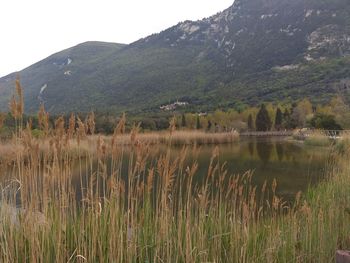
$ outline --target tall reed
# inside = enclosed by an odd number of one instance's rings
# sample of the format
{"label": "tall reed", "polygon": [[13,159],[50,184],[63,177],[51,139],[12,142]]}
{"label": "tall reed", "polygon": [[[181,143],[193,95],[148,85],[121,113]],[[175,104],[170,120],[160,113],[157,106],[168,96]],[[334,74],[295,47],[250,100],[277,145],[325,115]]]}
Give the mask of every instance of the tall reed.
{"label": "tall reed", "polygon": [[[221,162],[219,146],[215,147],[205,176],[199,181],[195,179],[198,172],[197,161],[187,162],[188,157],[194,155],[200,150],[197,146],[183,145],[180,155],[172,155],[172,145],[176,143],[174,125],[170,125],[167,135],[167,149],[154,156],[151,151],[158,147],[149,140],[143,140],[137,124],[129,134],[125,134],[125,116],[120,120],[111,139],[100,136],[90,141],[88,134],[93,134],[93,114],[86,123],[72,115],[67,130],[63,118],[59,118],[51,130],[48,125],[45,110],[41,109],[41,126],[46,135],[43,139],[34,138],[31,134],[30,124],[20,130],[20,136],[13,141],[16,156],[10,168],[0,172],[9,174],[11,179],[1,186],[0,225],[0,262],[330,262],[334,260],[334,250],[350,247],[349,202],[350,177],[349,152],[344,151],[342,157],[335,154],[334,163],[330,166],[328,179],[303,195],[299,193],[294,204],[289,205],[276,195],[277,181],[270,185],[264,184],[261,189],[252,185],[250,172],[240,176],[234,176],[226,173],[225,164]],[[86,152],[82,148],[87,144],[93,149]],[[127,136],[129,143],[117,143]],[[78,150],[76,154],[71,151],[73,144]]]}

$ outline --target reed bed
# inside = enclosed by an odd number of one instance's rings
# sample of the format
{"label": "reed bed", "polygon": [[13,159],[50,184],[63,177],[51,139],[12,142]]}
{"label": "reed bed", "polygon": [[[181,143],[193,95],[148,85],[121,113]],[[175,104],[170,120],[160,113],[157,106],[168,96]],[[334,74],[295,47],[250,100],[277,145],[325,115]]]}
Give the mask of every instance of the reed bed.
{"label": "reed bed", "polygon": [[[94,154],[99,140],[102,139],[107,144],[113,143],[119,146],[131,146],[133,143],[129,134],[120,134],[119,136],[91,135],[85,136],[83,140],[78,141],[74,138],[64,138],[67,140],[66,145],[63,150],[67,152],[71,157],[76,159],[79,158]],[[236,132],[214,133],[207,133],[203,131],[174,131],[171,137],[171,143],[173,146],[214,144],[221,144],[237,142],[239,139],[239,134]],[[16,139],[2,142],[0,145],[0,163],[10,163],[17,159],[17,152],[22,152],[22,157],[25,157],[26,151],[22,144],[18,144]],[[142,133],[138,133],[137,139],[139,143],[142,143],[150,145],[168,145],[170,141],[170,133],[165,131],[161,132]],[[38,138],[31,137],[32,141],[38,145],[40,154],[45,154],[49,153],[51,138],[44,137]]]}
{"label": "reed bed", "polygon": [[[239,133],[234,131],[230,132],[213,133],[209,133],[204,131],[188,130],[181,130],[179,131],[173,131],[170,139],[169,132],[165,131],[145,133],[139,133],[137,138],[140,142],[150,144],[168,144],[171,138],[172,145],[191,145],[198,144],[196,145],[207,144],[218,144],[231,143],[239,140]],[[131,145],[130,135],[125,134],[116,138],[116,142],[120,145]],[[108,140],[108,136],[104,139]]]}
{"label": "reed bed", "polygon": [[305,143],[306,145],[315,146],[331,146],[334,140],[330,139],[323,131],[315,131],[305,138]]}
{"label": "reed bed", "polygon": [[[350,244],[349,203],[350,176],[349,155],[346,151],[330,167],[328,180],[307,192],[305,196],[298,195],[294,204],[289,205],[276,195],[277,181],[270,185],[264,184],[260,190],[251,184],[251,173],[240,176],[227,175],[224,163],[220,163],[219,148],[215,148],[206,174],[201,182],[193,182],[198,168],[196,160],[189,165],[185,164],[185,159],[199,148],[184,145],[180,155],[172,157],[171,151],[176,133],[174,123],[171,123],[166,142],[167,150],[154,158],[150,153],[155,146],[151,140],[142,140],[136,125],[128,136],[124,129],[125,120],[121,120],[111,138],[97,137],[93,151],[85,151],[83,145],[90,143],[85,131],[93,134],[93,120],[86,124],[78,121],[77,126],[72,117],[69,130],[64,129],[64,123],[59,119],[54,130],[47,130],[45,140],[36,140],[31,135],[30,125],[25,130],[20,127],[13,142],[18,148],[15,161],[10,172],[12,179],[2,186],[1,197],[0,238],[0,262],[270,262],[333,262],[336,248],[348,248]],[[77,155],[68,150],[74,140],[76,144]],[[78,157],[81,149],[85,158]],[[74,170],[77,163],[79,168],[77,174]],[[127,145],[118,142],[129,140]],[[128,163],[123,162],[127,153]]]}

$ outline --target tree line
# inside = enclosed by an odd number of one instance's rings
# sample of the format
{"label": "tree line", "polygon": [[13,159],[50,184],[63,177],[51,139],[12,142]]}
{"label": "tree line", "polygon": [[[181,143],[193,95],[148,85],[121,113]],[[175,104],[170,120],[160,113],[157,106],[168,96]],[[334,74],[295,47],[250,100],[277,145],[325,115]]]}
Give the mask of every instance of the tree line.
{"label": "tree line", "polygon": [[299,128],[311,128],[333,130],[350,129],[350,107],[345,103],[343,98],[339,96],[334,96],[327,105],[313,105],[307,98],[290,104],[277,104],[269,103],[260,105],[260,107],[248,107],[241,111],[237,111],[232,109],[226,110],[218,110],[214,112],[206,114],[190,113],[183,113],[178,118],[179,127],[185,129],[201,129],[209,131],[228,131],[232,130],[243,131],[272,131],[291,130]]}
{"label": "tree line", "polygon": [[[138,123],[143,131],[155,131],[168,129],[169,125],[169,121],[175,114],[176,120],[176,125],[178,129],[194,129],[203,130],[208,132],[239,131],[253,131],[288,130],[307,127],[321,129],[333,130],[350,129],[350,109],[341,96],[335,96],[327,105],[314,105],[307,99],[302,100],[291,104],[273,104],[271,103],[263,104],[259,107],[247,107],[243,110],[239,111],[233,109],[223,110],[219,110],[209,113],[194,113],[178,112],[158,115],[146,116],[128,116],[127,128],[131,128],[133,124]],[[112,134],[120,116],[110,113],[104,113],[95,113],[96,132],[106,134]],[[11,111],[8,113],[0,113],[0,137],[10,137],[16,125],[15,119]],[[38,129],[38,116],[22,114],[24,123],[30,121],[35,134]],[[81,113],[76,115],[82,120],[87,119],[88,113]],[[58,116],[49,116],[49,122],[52,127],[54,125],[54,121]],[[69,119],[70,113],[61,117],[67,120]]]}
{"label": "tree line", "polygon": [[317,113],[315,108],[313,108],[313,114],[310,115],[309,119],[305,118],[303,121],[300,111],[298,111],[297,104],[293,104],[293,106],[290,110],[286,109],[283,113],[279,107],[277,107],[275,115],[274,125],[264,104],[262,104],[258,113],[255,120],[255,127],[254,124],[252,115],[249,115],[248,120],[248,131],[265,131],[276,130],[274,131],[288,130],[307,127],[308,128],[312,128],[330,130],[342,130],[342,128],[336,121],[334,115],[322,113]]}

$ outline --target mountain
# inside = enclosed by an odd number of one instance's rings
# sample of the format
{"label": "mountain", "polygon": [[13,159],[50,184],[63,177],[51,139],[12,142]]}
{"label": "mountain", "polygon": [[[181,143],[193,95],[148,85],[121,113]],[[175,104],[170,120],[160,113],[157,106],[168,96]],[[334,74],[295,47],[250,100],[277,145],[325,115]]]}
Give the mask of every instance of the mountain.
{"label": "mountain", "polygon": [[71,111],[107,110],[114,112],[128,111],[135,112],[152,112],[159,111],[159,106],[176,100],[189,102],[191,109],[210,110],[219,107],[239,107],[245,104],[256,105],[263,101],[292,100],[308,97],[317,102],[324,102],[337,93],[341,93],[347,99],[350,86],[350,5],[348,0],[236,0],[231,7],[211,17],[196,21],[185,21],[164,31],[139,40],[129,45],[94,42],[88,42],[55,54],[17,73],[11,74],[0,79],[0,109],[6,109],[8,100],[13,89],[15,76],[19,74],[25,90],[25,102],[28,113],[36,111],[40,103],[44,103],[47,109],[56,113]]}
{"label": "mountain", "polygon": [[[54,54],[43,60],[19,72],[13,73],[0,79],[0,106],[2,110],[6,109],[10,97],[13,92],[15,80],[19,75],[24,91],[26,111],[31,112],[36,111],[41,103],[44,103],[55,112],[64,111],[65,107],[69,106],[69,110],[79,110],[78,104],[83,103],[88,103],[81,98],[73,102],[70,98],[76,98],[74,94],[78,94],[75,92],[81,92],[79,83],[83,84],[84,78],[94,73],[109,56],[112,56],[125,46],[121,44],[98,42],[86,42]],[[86,92],[91,87],[86,86]],[[56,107],[57,104],[58,111],[55,111]]]}

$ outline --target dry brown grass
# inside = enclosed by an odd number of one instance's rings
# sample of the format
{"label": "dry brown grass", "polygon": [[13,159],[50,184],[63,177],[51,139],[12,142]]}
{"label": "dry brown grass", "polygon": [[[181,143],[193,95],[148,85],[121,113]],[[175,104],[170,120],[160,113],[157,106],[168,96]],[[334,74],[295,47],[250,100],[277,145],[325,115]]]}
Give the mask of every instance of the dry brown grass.
{"label": "dry brown grass", "polygon": [[[87,136],[85,126],[82,121],[78,120],[78,128],[76,134],[76,138],[72,138],[74,134],[69,127],[65,134],[63,127],[63,119],[59,118],[56,122],[55,136],[57,136],[56,140],[65,140],[66,147],[64,149],[71,156],[76,158],[85,156],[89,154],[93,155],[96,149],[99,139],[101,138],[108,144],[113,144],[117,146],[132,146],[135,142],[135,138],[133,138],[128,134],[118,134],[118,136],[91,135]],[[190,145],[213,144],[219,144],[230,143],[238,141],[239,137],[238,133],[233,132],[221,133],[208,133],[200,131],[174,131],[171,136],[166,130],[162,132],[142,133],[137,133],[137,142],[152,145],[167,145],[170,143],[173,145]],[[16,153],[21,153],[21,156],[27,156],[26,148],[21,144],[23,143],[14,140],[3,142],[0,146],[0,160],[14,161],[16,158]],[[31,138],[32,143],[38,145],[40,153],[44,154],[48,152],[49,147],[52,142],[52,138],[47,138],[46,134],[44,138]],[[44,132],[47,128],[47,126],[43,125]]]}
{"label": "dry brown grass", "polygon": [[[202,131],[192,130],[194,131],[173,131],[171,135],[166,131],[160,132],[140,133],[137,138],[140,142],[152,144],[167,144],[171,141],[172,145],[183,145],[206,144],[217,144],[230,143],[235,142],[239,140],[239,135],[237,132],[215,133],[209,133]],[[130,145],[131,141],[130,136],[125,134],[118,137],[116,143],[123,145]],[[107,140],[111,137],[103,137]]]}

